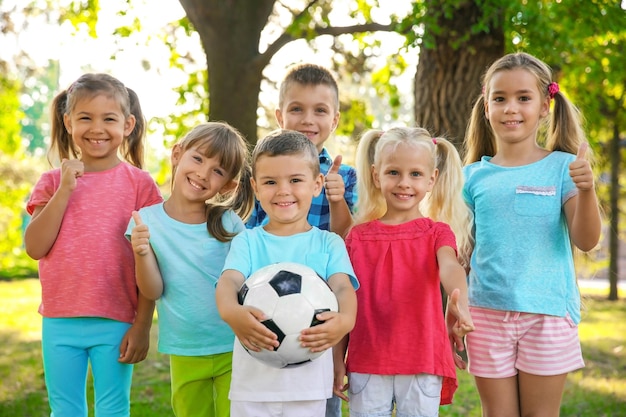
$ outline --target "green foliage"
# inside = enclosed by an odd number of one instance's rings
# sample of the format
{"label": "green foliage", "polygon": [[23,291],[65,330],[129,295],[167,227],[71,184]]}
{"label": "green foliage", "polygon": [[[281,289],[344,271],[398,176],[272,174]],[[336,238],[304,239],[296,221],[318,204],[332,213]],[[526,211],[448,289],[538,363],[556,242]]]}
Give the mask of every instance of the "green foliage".
{"label": "green foliage", "polygon": [[3,126],[0,130],[0,150],[9,155],[15,155],[21,147],[21,140],[20,133],[21,127],[19,122],[24,116],[20,108],[19,97],[19,93],[21,86],[18,81],[0,75],[0,126]]}
{"label": "green foliage", "polygon": [[339,123],[336,130],[336,134],[342,136],[349,137],[355,140],[366,130],[371,128],[375,118],[370,114],[368,114],[366,103],[361,100],[355,99],[349,99],[348,101],[342,100],[340,109],[341,115]]}
{"label": "green foliage", "polygon": [[3,237],[0,241],[0,271],[13,271],[24,270],[31,271],[36,270],[36,263],[26,255],[23,246],[23,233],[25,225],[29,218],[25,210],[26,200],[37,177],[33,163],[34,159],[21,155],[10,155],[0,150],[0,187],[3,191],[0,195],[0,233]]}
{"label": "green foliage", "polygon": [[58,23],[62,23],[65,21],[69,21],[75,28],[86,27],[87,31],[86,31],[90,36],[95,38],[97,35],[96,29],[98,13],[100,10],[100,5],[99,0],[89,0],[85,1],[80,0],[76,1],[72,1],[67,8],[61,8],[61,15]]}
{"label": "green foliage", "polygon": [[34,174],[32,161],[24,155],[20,131],[21,127],[19,122],[23,117],[18,97],[21,85],[16,81],[0,76],[0,130],[0,187],[3,191],[0,195],[0,240],[0,271],[11,270],[24,267],[31,268],[35,265],[26,255],[23,250],[22,239],[25,201],[29,193]]}

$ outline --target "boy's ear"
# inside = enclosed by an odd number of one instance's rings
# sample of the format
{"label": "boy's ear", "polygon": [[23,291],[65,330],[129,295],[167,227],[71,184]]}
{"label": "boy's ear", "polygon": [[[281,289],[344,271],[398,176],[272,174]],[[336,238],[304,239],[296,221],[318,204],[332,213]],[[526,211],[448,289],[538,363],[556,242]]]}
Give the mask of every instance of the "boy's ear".
{"label": "boy's ear", "polygon": [[341,112],[337,111],[333,119],[332,127],[331,131],[334,132],[336,129],[338,125],[338,123],[340,119],[340,113]]}
{"label": "boy's ear", "polygon": [[319,196],[322,190],[324,183],[325,178],[323,174],[320,173],[315,179],[314,186],[314,197],[315,197]]}
{"label": "boy's ear", "polygon": [[258,200],[257,184],[254,178],[252,176],[250,179],[251,186],[255,196]]}
{"label": "boy's ear", "polygon": [[278,124],[281,129],[285,128],[284,127],[284,122],[282,112],[278,107],[275,111],[275,117]]}

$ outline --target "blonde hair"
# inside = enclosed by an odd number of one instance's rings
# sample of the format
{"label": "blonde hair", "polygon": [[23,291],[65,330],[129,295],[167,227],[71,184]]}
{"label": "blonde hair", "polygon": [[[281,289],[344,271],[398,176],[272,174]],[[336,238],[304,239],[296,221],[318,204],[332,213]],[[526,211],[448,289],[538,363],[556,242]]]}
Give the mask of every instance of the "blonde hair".
{"label": "blonde hair", "polygon": [[356,223],[362,223],[383,217],[387,209],[387,204],[380,190],[374,184],[371,167],[380,165],[382,149],[389,147],[395,148],[400,144],[407,144],[420,147],[428,151],[432,158],[432,167],[438,169],[439,174],[432,190],[420,204],[420,210],[428,217],[436,221],[447,223],[455,234],[457,242],[459,259],[463,265],[468,265],[472,244],[471,239],[472,215],[462,196],[463,181],[462,164],[458,152],[452,143],[441,137],[433,138],[428,131],[422,128],[396,127],[386,131],[372,130],[365,133],[361,139],[357,148],[356,161],[358,197],[356,215]]}
{"label": "blonde hair", "polygon": [[[464,162],[468,164],[478,161],[483,156],[494,156],[497,150],[497,146],[494,134],[485,115],[485,97],[488,97],[492,78],[497,72],[524,69],[530,73],[536,78],[538,89],[545,97],[549,97],[549,86],[553,81],[551,68],[542,61],[531,55],[521,52],[506,55],[493,63],[483,76],[483,92],[478,97],[474,105],[465,136],[465,155]],[[543,119],[543,124],[547,125],[545,143],[545,149],[552,151],[561,151],[576,154],[580,145],[585,139],[580,111],[559,91],[553,94],[554,102],[554,107],[550,118]]]}
{"label": "blonde hair", "polygon": [[[177,145],[183,153],[189,149],[194,148],[208,158],[217,158],[228,175],[228,180],[237,180],[237,188],[222,195],[218,194],[207,202],[207,230],[213,237],[222,242],[226,242],[232,239],[236,234],[225,231],[222,221],[222,215],[228,210],[232,210],[236,213],[245,221],[251,212],[254,204],[254,194],[250,183],[251,171],[248,159],[249,153],[247,143],[238,130],[224,122],[208,122],[195,126]],[[177,166],[172,166],[172,178],[176,174]]]}

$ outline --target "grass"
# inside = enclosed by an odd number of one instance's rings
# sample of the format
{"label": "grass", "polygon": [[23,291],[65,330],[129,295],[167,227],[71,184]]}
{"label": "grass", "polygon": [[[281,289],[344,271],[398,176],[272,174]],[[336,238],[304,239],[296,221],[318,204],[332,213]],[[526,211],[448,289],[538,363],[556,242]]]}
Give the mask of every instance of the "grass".
{"label": "grass", "polygon": [[[571,417],[602,417],[626,415],[626,300],[626,291],[620,290],[620,301],[610,302],[605,300],[606,290],[596,289],[583,289],[586,307],[579,330],[586,364],[585,369],[569,374],[560,415]],[[37,311],[40,295],[40,287],[36,278],[11,281],[0,281],[0,416],[40,417],[49,416],[49,412],[42,370],[40,341],[41,319]],[[152,334],[152,345],[148,358],[136,366],[133,383],[131,413],[133,417],[151,417],[172,416],[169,400],[169,374],[167,357],[155,351],[158,328],[155,324]],[[477,393],[470,376],[464,372],[459,372],[459,387],[453,405],[441,408],[440,416],[480,417],[480,406]],[[346,406],[344,416],[348,415]],[[93,395],[90,388],[89,397]]]}

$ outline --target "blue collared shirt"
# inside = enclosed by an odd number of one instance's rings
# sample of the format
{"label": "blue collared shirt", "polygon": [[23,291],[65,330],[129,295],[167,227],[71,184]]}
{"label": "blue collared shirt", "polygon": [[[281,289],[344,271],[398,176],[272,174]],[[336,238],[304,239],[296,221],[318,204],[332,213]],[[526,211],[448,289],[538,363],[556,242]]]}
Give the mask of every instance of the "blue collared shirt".
{"label": "blue collared shirt", "polygon": [[[314,197],[308,214],[308,223],[323,230],[329,230],[330,226],[330,214],[329,203],[324,190],[326,189],[322,188],[322,192],[316,197]],[[343,178],[345,189],[344,198],[351,212],[353,212],[357,197],[356,186],[356,172],[354,168],[347,165],[342,164],[339,169],[339,173]],[[268,224],[269,218],[256,199],[254,209],[249,219],[246,224],[247,229]],[[333,164],[333,160],[325,148],[323,148],[319,155],[321,174],[326,175]]]}

